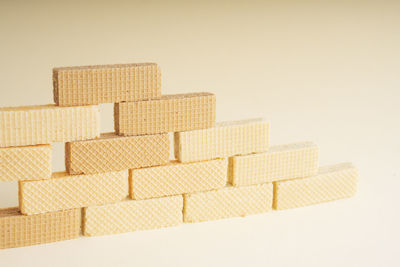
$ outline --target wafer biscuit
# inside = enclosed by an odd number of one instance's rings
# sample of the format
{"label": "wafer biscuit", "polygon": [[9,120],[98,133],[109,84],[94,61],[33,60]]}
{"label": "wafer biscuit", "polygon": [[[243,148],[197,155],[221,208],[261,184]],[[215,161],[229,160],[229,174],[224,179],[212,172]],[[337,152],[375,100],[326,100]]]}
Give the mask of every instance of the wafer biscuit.
{"label": "wafer biscuit", "polygon": [[45,179],[51,177],[51,158],[52,150],[51,145],[36,145],[34,146],[14,147],[0,148],[0,181],[9,181],[28,180]]}
{"label": "wafer biscuit", "polygon": [[210,190],[220,188],[225,186],[227,182],[227,163],[226,159],[219,159],[215,160],[190,163],[180,163],[173,161],[169,164],[165,166],[161,166],[130,170],[129,177],[130,197],[134,199],[142,199],[166,196],[187,193]]}
{"label": "wafer biscuit", "polygon": [[284,181],[274,182],[274,209],[280,210],[305,206],[338,199],[351,197],[355,194],[357,189],[358,173],[357,169],[350,163],[343,163],[339,164],[321,167],[316,176],[306,178]]}
{"label": "wafer biscuit", "polygon": [[272,209],[273,191],[273,187],[272,182],[268,184],[256,185],[240,187],[235,187],[229,186],[221,189],[210,191],[184,195],[184,222],[199,222],[234,217],[242,217],[253,214],[267,212]]}
{"label": "wafer biscuit", "polygon": [[80,233],[81,225],[81,210],[77,209],[67,210],[28,216],[20,214],[17,207],[15,208],[0,209],[0,249],[12,248],[26,246],[48,243],[78,238]]}
{"label": "wafer biscuit", "polygon": [[66,143],[66,147],[65,151],[66,157],[66,168],[69,174],[85,174],[114,171],[125,170],[131,168],[139,168],[167,164],[169,160],[170,147],[168,134],[163,134],[139,136],[125,137],[118,136],[112,133],[107,134],[102,134],[100,139],[72,142]]}
{"label": "wafer biscuit", "polygon": [[267,150],[269,145],[269,123],[260,119],[253,119],[249,120],[218,123],[214,128],[175,133],[175,157],[181,162],[188,162],[205,160],[217,158],[221,158],[244,154],[263,152]]}
{"label": "wafer biscuit", "polygon": [[21,213],[26,214],[35,214],[47,212],[74,208],[85,207],[91,205],[98,205],[120,201],[126,197],[126,193],[127,181],[125,172],[112,172],[89,175],[75,175],[71,176],[64,172],[53,174],[53,178],[48,180],[28,181],[19,181],[19,202]]}
{"label": "wafer biscuit", "polygon": [[58,107],[54,105],[43,105],[39,106],[31,106],[7,108],[0,108],[0,147],[19,146],[42,144],[48,144],[54,142],[63,142],[88,139],[94,138],[99,136],[99,110],[98,106],[66,107]]}
{"label": "wafer biscuit", "polygon": [[176,132],[197,129],[209,128],[215,126],[216,112],[216,99],[214,94],[208,93],[188,93],[190,94],[164,95],[161,99],[155,100],[133,102],[115,103],[114,112],[115,129],[118,134],[126,136],[131,135],[153,134],[157,133]]}
{"label": "wafer biscuit", "polygon": [[136,64],[122,64],[106,65],[86,66],[53,68],[54,101],[58,106],[75,106],[93,104],[122,102],[123,101],[136,101],[161,97],[161,72],[159,66],[154,63],[140,63]]}
{"label": "wafer biscuit", "polygon": [[183,199],[181,195],[176,196],[143,200],[129,200],[109,205],[88,207],[84,209],[83,232],[84,236],[92,236],[116,234],[120,233],[169,227],[176,226],[182,223],[182,219]]}
{"label": "wafer biscuit", "polygon": [[319,158],[318,160],[319,149],[317,145],[311,142],[302,142],[300,143],[294,143],[286,145],[273,146],[265,153],[260,153],[233,157],[229,158],[229,182],[233,185],[243,185],[258,184],[282,180],[311,176],[315,175],[318,170]]}

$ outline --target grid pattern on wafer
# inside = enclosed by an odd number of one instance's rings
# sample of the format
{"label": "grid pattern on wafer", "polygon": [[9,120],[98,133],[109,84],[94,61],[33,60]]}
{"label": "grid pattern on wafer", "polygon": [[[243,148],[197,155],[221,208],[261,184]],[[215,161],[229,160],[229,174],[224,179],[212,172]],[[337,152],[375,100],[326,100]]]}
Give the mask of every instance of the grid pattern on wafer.
{"label": "grid pattern on wafer", "polygon": [[80,235],[81,221],[81,210],[77,209],[67,210],[41,214],[25,216],[20,214],[17,208],[0,209],[0,249],[10,248],[34,245],[72,239],[76,238]]}
{"label": "grid pattern on wafer", "polygon": [[51,177],[51,161],[52,149],[51,145],[37,145],[33,146],[0,148],[0,181],[7,181],[30,180],[45,179]]}
{"label": "grid pattern on wafer", "polygon": [[221,189],[210,191],[184,195],[184,222],[199,222],[234,217],[243,217],[248,215],[267,212],[272,209],[273,191],[273,187],[272,183],[267,184],[237,187],[229,186]]}
{"label": "grid pattern on wafer", "polygon": [[350,163],[342,163],[339,164],[321,167],[316,176],[306,178],[291,180],[274,182],[274,208],[279,210],[299,207],[350,197],[354,195],[357,189],[358,173],[357,169]]}
{"label": "grid pattern on wafer", "polygon": [[41,106],[30,106],[14,108],[0,108],[0,147],[18,146],[22,146],[40,144],[48,144],[54,142],[63,142],[88,139],[94,138],[99,136],[99,110],[98,106],[64,107],[58,107],[54,105],[43,105]]}
{"label": "grid pattern on wafer", "polygon": [[165,166],[154,167],[130,170],[129,179],[130,197],[134,199],[142,199],[158,197],[210,190],[220,188],[225,186],[227,182],[227,163],[226,159],[219,159],[215,160],[190,163],[179,163],[174,161]]}
{"label": "grid pattern on wafer", "polygon": [[161,97],[161,74],[160,67],[154,63],[140,63],[138,64],[128,64],[106,65],[75,67],[57,68],[53,69],[54,100],[57,105],[62,106],[73,106],[93,104],[122,102],[123,101],[134,101],[157,98]]}
{"label": "grid pattern on wafer", "polygon": [[141,136],[123,137],[112,134],[102,134],[100,139],[72,142],[66,143],[66,168],[69,174],[85,174],[125,170],[132,168],[139,168],[167,164],[169,160],[170,147],[170,143],[168,134],[162,134]]}
{"label": "grid pattern on wafer", "polygon": [[176,196],[143,200],[129,200],[109,205],[88,207],[84,209],[83,235],[87,236],[93,236],[114,234],[142,230],[147,230],[168,227],[176,226],[182,223],[183,196]]}
{"label": "grid pattern on wafer", "polygon": [[265,153],[253,154],[233,157],[229,159],[230,171],[229,180],[232,185],[245,185],[265,183],[274,181],[304,177],[315,175],[318,171],[319,159],[319,149],[317,145],[311,142],[302,142],[285,145],[273,146]]}
{"label": "grid pattern on wafer", "polygon": [[175,157],[181,162],[189,162],[228,157],[237,155],[261,152],[265,152],[268,148],[269,144],[269,123],[260,119],[252,119],[252,120],[229,122],[219,123],[213,128],[175,133]]}
{"label": "grid pattern on wafer", "polygon": [[35,214],[53,211],[97,205],[115,202],[124,199],[126,196],[127,180],[125,172],[110,172],[88,175],[73,175],[71,176],[66,173],[54,173],[52,179],[33,181],[19,181],[19,202],[21,213],[26,214]]}
{"label": "grid pattern on wafer", "polygon": [[119,135],[135,135],[185,131],[197,129],[209,128],[215,126],[216,114],[216,99],[214,94],[208,93],[188,93],[190,94],[165,95],[160,99],[146,101],[115,103],[114,113],[115,129]]}

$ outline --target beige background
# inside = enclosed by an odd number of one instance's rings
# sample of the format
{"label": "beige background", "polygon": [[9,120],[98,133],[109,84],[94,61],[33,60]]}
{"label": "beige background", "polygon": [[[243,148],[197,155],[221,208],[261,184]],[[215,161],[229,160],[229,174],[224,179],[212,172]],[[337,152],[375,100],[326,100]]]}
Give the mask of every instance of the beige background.
{"label": "beige background", "polygon": [[[218,121],[262,116],[271,120],[273,145],[310,139],[320,144],[322,165],[351,160],[360,170],[359,194],[355,198],[310,207],[236,219],[189,225],[175,228],[94,238],[86,238],[53,244],[0,251],[0,266],[248,266],[400,266],[399,253],[400,121],[400,78],[400,1],[394,1],[131,1],[54,1],[50,2],[28,1],[0,1],[0,106],[10,106],[52,103],[51,67],[59,66],[152,61],[160,63],[163,75],[163,93],[206,91],[216,92]],[[0,207],[17,205],[17,187],[15,183],[0,183]],[[102,105],[102,131],[112,131],[112,105]],[[63,144],[54,144],[54,170],[63,170]]]}

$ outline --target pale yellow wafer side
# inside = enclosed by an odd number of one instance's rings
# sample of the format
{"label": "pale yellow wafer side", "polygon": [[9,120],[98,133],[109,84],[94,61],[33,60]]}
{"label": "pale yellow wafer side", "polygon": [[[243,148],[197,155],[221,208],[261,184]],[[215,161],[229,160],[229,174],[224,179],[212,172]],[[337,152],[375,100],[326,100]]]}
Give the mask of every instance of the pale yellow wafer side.
{"label": "pale yellow wafer side", "polygon": [[182,223],[182,218],[183,200],[182,196],[173,196],[171,197],[157,198],[145,200],[129,200],[109,205],[88,207],[84,209],[83,235],[87,236],[94,236],[115,234],[129,232],[162,228],[176,226]]}
{"label": "pale yellow wafer side", "polygon": [[56,68],[53,69],[54,101],[58,106],[73,106],[120,102],[125,101],[136,101],[157,98],[161,97],[161,74],[160,67],[154,63],[139,63],[135,64],[125,64],[103,65]]}
{"label": "pale yellow wafer side", "polygon": [[12,147],[0,148],[0,181],[9,181],[30,180],[45,179],[51,177],[51,169],[52,163],[51,161],[52,149],[51,145],[36,145],[34,146]]}
{"label": "pale yellow wafer side", "polygon": [[318,172],[319,162],[319,149],[317,145],[311,142],[300,142],[284,145],[272,146],[267,152],[233,157],[229,158],[229,182],[234,186],[257,184],[289,179],[312,176]]}
{"label": "pale yellow wafer side", "polygon": [[305,206],[345,198],[351,197],[356,194],[358,178],[358,170],[350,163],[343,163],[339,164],[326,166],[320,168],[317,175],[312,177],[283,181],[274,182],[274,209],[280,210]]}
{"label": "pale yellow wafer side", "polygon": [[100,122],[98,106],[64,107],[58,107],[54,105],[44,105],[40,106],[31,106],[7,108],[0,108],[0,147],[19,146],[42,144],[47,144],[55,142],[64,142],[80,140],[91,139],[99,136]]}
{"label": "pale yellow wafer side", "polygon": [[54,242],[73,239],[79,237],[81,229],[81,210],[77,209],[67,210],[47,213],[34,215],[22,215],[17,208],[0,209],[0,249],[20,247]]}
{"label": "pale yellow wafer side", "polygon": [[248,215],[267,212],[272,210],[273,191],[273,187],[272,183],[267,184],[237,187],[229,186],[221,189],[210,191],[184,195],[184,222],[191,223],[235,217],[243,217]]}
{"label": "pale yellow wafer side", "polygon": [[120,201],[126,197],[127,179],[125,172],[110,172],[88,175],[69,175],[66,173],[54,173],[52,179],[33,181],[19,181],[19,202],[21,213],[26,214],[35,214],[53,211],[75,208],[84,207],[92,205],[98,205]]}
{"label": "pale yellow wafer side", "polygon": [[216,114],[216,99],[214,94],[208,93],[188,93],[190,94],[164,95],[159,99],[146,101],[115,103],[114,112],[115,129],[118,134],[124,136],[185,131],[197,129],[209,128],[215,126]]}
{"label": "pale yellow wafer side", "polygon": [[139,136],[123,137],[112,134],[102,134],[100,138],[92,140],[72,142],[66,143],[66,168],[69,174],[87,174],[114,171],[126,170],[132,168],[138,168],[161,165],[169,163],[170,143],[168,134],[162,134]]}
{"label": "pale yellow wafer side", "polygon": [[253,119],[249,120],[218,123],[214,128],[175,133],[175,158],[182,162],[189,162],[229,157],[236,155],[240,155],[252,153],[258,153],[267,151],[269,146],[269,122],[259,119]]}
{"label": "pale yellow wafer side", "polygon": [[171,162],[167,165],[154,167],[130,170],[129,179],[130,193],[130,197],[134,199],[142,199],[158,197],[210,190],[220,188],[225,186],[227,182],[227,159],[216,159],[216,160],[188,163],[180,163],[175,161]]}

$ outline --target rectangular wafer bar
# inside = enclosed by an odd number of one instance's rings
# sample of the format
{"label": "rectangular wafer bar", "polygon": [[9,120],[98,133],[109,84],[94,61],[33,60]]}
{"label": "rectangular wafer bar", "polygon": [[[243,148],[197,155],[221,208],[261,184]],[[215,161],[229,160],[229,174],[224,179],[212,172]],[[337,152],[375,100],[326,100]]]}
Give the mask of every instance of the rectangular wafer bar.
{"label": "rectangular wafer bar", "polygon": [[270,184],[255,185],[239,187],[228,186],[224,188],[212,191],[189,194],[184,194],[184,222],[192,223],[234,217],[243,217],[248,215],[267,212],[272,210],[273,190],[273,186],[271,182]]}
{"label": "rectangular wafer bar", "polygon": [[0,209],[0,249],[12,248],[26,246],[48,243],[78,238],[80,233],[81,225],[81,209],[74,209],[27,216],[20,213],[17,207],[15,208]]}
{"label": "rectangular wafer bar", "polygon": [[19,146],[42,144],[48,144],[54,142],[63,142],[88,139],[94,138],[99,136],[99,110],[98,106],[66,107],[58,107],[54,105],[43,105],[39,106],[28,106],[22,107],[0,108],[0,147]]}
{"label": "rectangular wafer bar", "polygon": [[127,181],[125,172],[112,172],[87,175],[75,175],[71,176],[64,172],[54,173],[52,179],[32,181],[19,181],[19,205],[22,214],[35,214],[47,212],[74,208],[85,207],[91,205],[99,205],[119,201],[126,198],[126,193]]}
{"label": "rectangular wafer bar", "polygon": [[65,156],[66,154],[66,168],[69,174],[85,174],[125,170],[132,168],[139,168],[166,164],[169,162],[170,142],[168,134],[162,134],[138,136],[123,137],[110,133],[101,135],[100,139],[96,139],[84,141],[79,141],[66,143]]}
{"label": "rectangular wafer bar", "polygon": [[181,163],[173,161],[168,164],[169,165],[138,169],[129,170],[129,177],[130,197],[134,199],[142,199],[158,197],[210,190],[220,188],[225,186],[227,182],[227,159],[218,159],[214,160],[190,163]]}
{"label": "rectangular wafer bar", "polygon": [[269,123],[261,119],[250,119],[250,120],[227,122],[218,123],[214,128],[175,133],[175,157],[181,162],[188,162],[206,160],[210,159],[227,157],[244,154],[264,152],[268,149],[269,143]]}
{"label": "rectangular wafer bar", "polygon": [[233,185],[245,185],[265,183],[275,181],[311,176],[315,175],[318,171],[319,159],[319,149],[317,145],[312,142],[302,142],[284,145],[272,146],[267,152],[247,155],[237,156],[229,158],[229,182]]}
{"label": "rectangular wafer bar", "polygon": [[88,207],[84,209],[83,232],[84,236],[94,236],[115,234],[129,232],[162,228],[176,226],[182,223],[183,197],[180,195],[176,196],[143,200],[129,200],[109,205]]}
{"label": "rectangular wafer bar", "polygon": [[161,99],[133,102],[116,103],[114,107],[114,111],[115,131],[120,135],[124,136],[184,131],[198,129],[209,128],[215,126],[216,114],[216,99],[214,94],[208,93],[188,93],[190,94],[166,95],[162,96]]}
{"label": "rectangular wafer bar", "polygon": [[120,102],[125,101],[136,101],[161,97],[161,72],[159,66],[154,63],[137,63],[135,64],[121,64],[107,65],[85,66],[69,67],[53,68],[54,101],[58,106],[73,106]]}
{"label": "rectangular wafer bar", "polygon": [[291,180],[274,182],[274,209],[280,210],[305,206],[320,203],[353,196],[356,192],[357,189],[358,173],[357,169],[350,163],[343,163],[339,164],[321,167],[316,176],[306,178]]}
{"label": "rectangular wafer bar", "polygon": [[0,148],[0,181],[7,181],[30,180],[45,179],[51,177],[51,165],[52,167],[51,159],[52,149],[51,145],[36,145],[34,146],[12,147]]}

